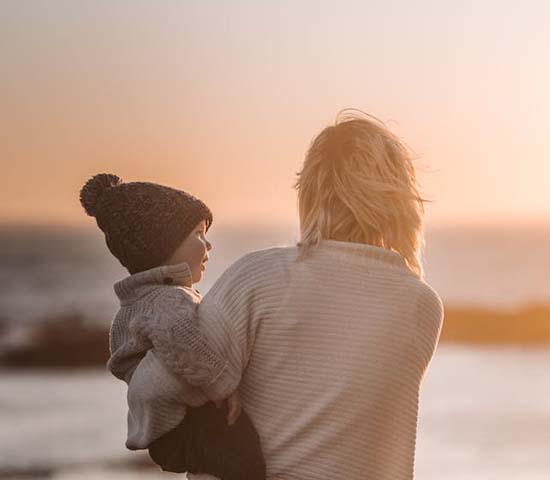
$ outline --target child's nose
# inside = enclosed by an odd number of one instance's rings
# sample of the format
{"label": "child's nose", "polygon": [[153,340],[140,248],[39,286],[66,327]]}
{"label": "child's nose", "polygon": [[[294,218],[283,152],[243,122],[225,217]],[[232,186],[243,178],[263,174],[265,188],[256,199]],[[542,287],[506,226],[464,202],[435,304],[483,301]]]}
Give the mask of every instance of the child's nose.
{"label": "child's nose", "polygon": [[212,245],[211,244],[207,239],[206,243],[206,247],[209,252],[212,248]]}

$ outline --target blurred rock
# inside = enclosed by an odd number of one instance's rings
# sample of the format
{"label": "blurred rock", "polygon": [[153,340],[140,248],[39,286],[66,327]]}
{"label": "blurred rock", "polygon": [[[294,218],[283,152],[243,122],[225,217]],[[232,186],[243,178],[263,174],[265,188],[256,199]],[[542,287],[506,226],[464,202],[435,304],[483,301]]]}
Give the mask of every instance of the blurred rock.
{"label": "blurred rock", "polygon": [[23,468],[12,468],[14,469],[0,467],[0,478],[4,480],[14,480],[18,479],[37,480],[47,479],[52,478],[54,473],[54,469],[50,468],[35,467]]}
{"label": "blurred rock", "polygon": [[88,322],[80,312],[73,312],[54,317],[47,317],[30,325],[20,326],[4,324],[0,332],[0,366],[11,367],[42,367],[46,368],[57,367],[68,368],[94,366],[104,366],[109,356],[108,329],[99,325]]}

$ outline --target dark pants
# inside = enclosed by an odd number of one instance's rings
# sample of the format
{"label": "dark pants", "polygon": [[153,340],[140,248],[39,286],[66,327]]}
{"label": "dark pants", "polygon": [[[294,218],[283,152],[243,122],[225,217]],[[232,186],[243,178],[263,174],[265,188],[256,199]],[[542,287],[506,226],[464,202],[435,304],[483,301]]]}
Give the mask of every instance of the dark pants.
{"label": "dark pants", "polygon": [[243,410],[233,426],[227,425],[227,401],[219,410],[212,402],[197,408],[188,407],[184,420],[178,426],[155,441],[149,447],[149,453],[152,459],[165,471],[180,473],[186,472],[195,473],[207,473],[225,480],[265,480],[266,473],[265,462],[261,449],[259,437],[248,415]]}

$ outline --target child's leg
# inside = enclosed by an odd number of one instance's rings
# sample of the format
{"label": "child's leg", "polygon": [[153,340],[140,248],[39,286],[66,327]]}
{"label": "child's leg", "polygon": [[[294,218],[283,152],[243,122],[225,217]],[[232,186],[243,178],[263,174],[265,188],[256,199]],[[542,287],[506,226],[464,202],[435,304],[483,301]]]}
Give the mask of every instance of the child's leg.
{"label": "child's leg", "polygon": [[243,410],[234,425],[228,426],[227,421],[228,408],[225,401],[222,408],[216,408],[212,402],[197,408],[188,408],[184,420],[174,429],[152,443],[149,449],[150,456],[163,470],[178,473],[188,472],[197,474],[202,473],[210,474],[223,480],[265,480],[266,471],[264,458],[261,449],[259,437],[248,415]]}
{"label": "child's leg", "polygon": [[197,467],[197,462],[193,459],[189,448],[191,431],[188,417],[189,413],[192,409],[188,408],[185,418],[178,426],[155,441],[149,447],[149,454],[153,461],[161,467],[165,471],[177,473],[182,473],[190,471]]}
{"label": "child's leg", "polygon": [[197,469],[188,471],[193,472],[209,473],[224,480],[264,480],[266,474],[265,461],[261,449],[259,437],[248,415],[243,411],[234,425],[230,426],[226,423],[228,411],[226,401],[222,408],[216,408],[214,404],[210,403],[198,408],[190,409],[189,422],[189,428],[192,433],[189,448],[191,456],[197,465]]}

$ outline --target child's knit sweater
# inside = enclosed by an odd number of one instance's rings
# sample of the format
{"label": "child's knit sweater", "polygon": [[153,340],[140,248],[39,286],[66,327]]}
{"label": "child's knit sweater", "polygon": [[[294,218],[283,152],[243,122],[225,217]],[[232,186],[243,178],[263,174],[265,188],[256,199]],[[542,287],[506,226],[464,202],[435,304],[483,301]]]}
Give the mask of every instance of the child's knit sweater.
{"label": "child's knit sweater", "polygon": [[110,332],[110,344],[111,356],[107,365],[111,373],[129,385],[128,397],[128,434],[126,446],[131,449],[146,449],[150,443],[179,424],[185,415],[185,403],[195,406],[201,405],[208,400],[221,400],[233,393],[227,389],[235,384],[235,379],[223,379],[223,375],[229,375],[226,363],[212,350],[200,331],[196,315],[196,308],[201,298],[197,291],[185,285],[190,283],[191,272],[186,262],[177,265],[161,266],[129,276],[113,285],[115,292],[120,300],[120,308],[112,324]]}

